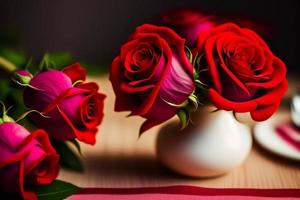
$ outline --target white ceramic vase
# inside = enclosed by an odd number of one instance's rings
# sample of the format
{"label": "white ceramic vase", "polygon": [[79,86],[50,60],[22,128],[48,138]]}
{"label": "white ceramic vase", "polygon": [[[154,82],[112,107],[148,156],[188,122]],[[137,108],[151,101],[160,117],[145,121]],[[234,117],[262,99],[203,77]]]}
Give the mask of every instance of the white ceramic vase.
{"label": "white ceramic vase", "polygon": [[172,122],[163,127],[160,131],[157,140],[157,153],[158,157],[162,163],[175,172],[192,177],[209,177],[221,175],[240,165],[246,158],[250,151],[252,144],[252,138],[250,130],[247,126],[238,122],[233,116],[231,112],[221,111],[211,113],[211,108],[206,107],[203,108],[193,116],[192,115],[193,124],[181,131],[178,126],[178,122]]}

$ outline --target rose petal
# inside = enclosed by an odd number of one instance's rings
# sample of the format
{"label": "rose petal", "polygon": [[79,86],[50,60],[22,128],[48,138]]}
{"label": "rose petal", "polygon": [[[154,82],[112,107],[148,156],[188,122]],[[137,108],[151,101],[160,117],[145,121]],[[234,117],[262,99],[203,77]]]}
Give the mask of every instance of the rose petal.
{"label": "rose petal", "polygon": [[70,78],[62,72],[55,70],[51,70],[43,72],[42,72],[32,78],[29,84],[38,89],[35,89],[28,87],[24,90],[23,97],[26,107],[35,109],[41,111],[50,103],[55,99],[64,91],[72,87],[72,83]]}
{"label": "rose petal", "polygon": [[68,117],[62,110],[58,108],[58,110],[64,122],[72,132],[73,135],[74,133],[74,137],[72,138],[77,138],[78,140],[88,144],[94,145],[96,142],[96,138],[95,136],[98,130],[96,127],[95,127],[91,129],[87,129],[81,130],[75,127]]}
{"label": "rose petal", "polygon": [[76,137],[73,131],[65,121],[58,110],[57,106],[56,108],[54,108],[46,115],[50,117],[51,118],[47,118],[41,117],[39,114],[33,113],[29,116],[37,127],[45,130],[49,135],[49,136],[58,140],[65,141],[73,139]]}
{"label": "rose petal", "polygon": [[274,103],[278,101],[278,99],[281,99],[284,94],[287,90],[288,86],[288,82],[285,78],[282,82],[275,87],[271,89],[269,89],[260,97],[256,99],[254,99],[258,104],[263,106],[268,105],[274,104]]}
{"label": "rose petal", "polygon": [[[85,127],[89,128],[93,128],[99,125],[103,119],[103,112],[104,104],[103,102],[106,96],[98,93],[94,94],[92,94],[86,97],[80,104],[80,111],[81,121]],[[92,116],[87,112],[89,112],[88,107],[89,101],[93,100],[94,107],[92,112],[95,114]]]}
{"label": "rose petal", "polygon": [[115,95],[116,93],[115,111],[120,111],[131,110],[135,109],[136,105],[139,105],[138,99],[134,96],[130,94],[127,94],[121,91],[120,89],[120,85],[124,82],[126,82],[126,80],[124,80],[123,73],[122,69],[121,71],[122,66],[120,62],[120,57],[116,57],[113,62],[110,69],[110,74],[109,78],[112,84]]}
{"label": "rose petal", "polygon": [[173,53],[172,62],[172,66],[169,71],[169,72],[165,77],[163,83],[162,81],[161,89],[158,96],[168,102],[175,104],[180,104],[187,100],[189,95],[193,92],[195,85],[194,86],[194,81],[183,67],[180,61],[180,57],[175,53]]}
{"label": "rose petal", "polygon": [[232,110],[236,111],[237,112],[248,112],[255,109],[257,107],[257,103],[254,101],[238,102],[234,102],[227,99],[226,99],[219,94],[216,90],[212,89],[208,89],[208,93],[210,98],[210,100],[217,108],[229,111]]}
{"label": "rose petal", "polygon": [[274,56],[274,60],[272,64],[273,68],[274,69],[273,74],[269,75],[269,81],[263,82],[246,83],[247,86],[259,87],[266,88],[266,89],[271,88],[279,84],[284,78],[285,80],[286,72],[286,67],[284,63],[278,58]]}
{"label": "rose petal", "polygon": [[252,119],[256,121],[262,121],[266,120],[273,115],[276,110],[277,110],[280,104],[280,102],[278,102],[271,105],[265,106],[260,106],[256,109],[250,112]]}
{"label": "rose petal", "polygon": [[215,45],[216,37],[211,37],[213,38],[209,38],[206,43],[204,49],[205,47],[205,56],[208,64],[210,75],[211,73],[211,77],[215,77],[212,80],[214,84],[214,86],[218,92],[222,93],[222,89],[221,82],[219,75],[219,73],[217,67],[215,63],[215,60],[211,52],[213,52],[215,47]]}
{"label": "rose petal", "polygon": [[45,172],[46,173],[41,176],[35,176],[36,181],[35,179],[36,184],[49,184],[54,181],[58,174],[59,170],[59,156],[54,149],[51,144],[47,134],[44,130],[37,130],[32,133],[31,132],[31,137],[36,139],[39,143],[44,151],[46,152],[46,156],[44,158],[42,162],[40,162],[38,168],[43,167],[45,171]]}
{"label": "rose petal", "polygon": [[82,67],[81,66],[79,63],[75,63],[69,66],[64,68],[62,71],[64,73],[71,79],[72,83],[73,83],[79,80],[84,81],[86,80],[86,69]]}

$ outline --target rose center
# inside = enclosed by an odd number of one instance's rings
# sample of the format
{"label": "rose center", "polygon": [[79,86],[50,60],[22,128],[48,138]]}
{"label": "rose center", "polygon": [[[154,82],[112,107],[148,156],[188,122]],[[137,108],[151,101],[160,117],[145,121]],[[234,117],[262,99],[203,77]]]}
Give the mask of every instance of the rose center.
{"label": "rose center", "polygon": [[133,58],[132,69],[136,71],[140,70],[141,68],[145,68],[149,66],[150,65],[152,60],[153,54],[152,50],[148,48],[141,48],[134,53]]}
{"label": "rose center", "polygon": [[87,108],[87,112],[89,116],[93,116],[95,113],[95,103],[93,101],[89,101]]}
{"label": "rose center", "polygon": [[254,78],[255,72],[256,74],[254,63],[252,59],[248,55],[243,52],[231,52],[229,53],[223,57],[225,62],[225,64],[241,81],[246,82],[250,81]]}
{"label": "rose center", "polygon": [[258,72],[255,65],[254,58],[254,53],[255,49],[250,47],[248,49],[244,47],[242,48],[238,48],[233,51],[226,51],[222,55],[222,61],[219,59],[219,63],[224,66],[221,68],[226,72],[221,74],[221,78],[223,83],[223,95],[227,98],[231,100],[239,102],[247,100],[252,98],[258,92],[258,88],[250,88],[245,86],[246,83],[251,82],[256,82],[256,75]]}
{"label": "rose center", "polygon": [[45,176],[47,174],[47,170],[45,166],[41,165],[39,166],[38,167],[36,171],[36,175],[40,177]]}

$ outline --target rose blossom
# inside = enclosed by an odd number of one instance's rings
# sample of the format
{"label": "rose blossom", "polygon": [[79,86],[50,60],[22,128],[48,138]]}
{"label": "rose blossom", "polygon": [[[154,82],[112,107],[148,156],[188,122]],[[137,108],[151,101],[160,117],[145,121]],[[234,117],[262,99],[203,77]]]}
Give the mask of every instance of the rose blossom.
{"label": "rose blossom", "polygon": [[200,35],[196,51],[199,55],[204,54],[204,59],[201,60],[200,67],[206,72],[200,74],[200,80],[208,86],[208,93],[211,101],[218,109],[231,110],[237,112],[250,112],[252,119],[259,121],[265,120],[271,116],[277,109],[283,96],[287,89],[286,70],[285,64],[277,57],[273,54],[265,42],[255,33],[249,29],[241,28],[234,24],[226,23],[208,32],[204,35]]}
{"label": "rose blossom", "polygon": [[205,15],[199,11],[190,9],[179,9],[181,10],[176,10],[169,12],[165,14],[161,17],[164,25],[165,25],[171,28],[177,32],[180,36],[186,39],[186,43],[189,47],[193,47],[196,45],[197,39],[199,35],[200,34],[211,29],[215,27],[216,25],[212,17],[213,16],[209,16]]}
{"label": "rose blossom", "polygon": [[[29,83],[30,87],[26,88],[23,95],[25,104],[28,108],[38,110],[50,118],[46,118],[37,114],[32,114],[31,118],[37,127],[45,129],[50,136],[56,139],[64,141],[75,138],[86,143],[91,144],[95,144],[95,135],[97,132],[97,126],[101,123],[103,116],[103,106],[105,95],[98,92],[99,86],[93,82],[83,82],[85,79],[85,69],[78,64],[73,64],[62,71],[52,70],[41,72],[32,78]],[[76,84],[77,80],[81,83]]]}
{"label": "rose blossom", "polygon": [[59,168],[58,163],[59,157],[51,145],[47,135],[43,130],[37,130],[30,134],[25,128],[18,124],[13,122],[5,122],[0,124],[0,190],[13,196],[21,195],[25,199],[32,200],[37,198],[33,192],[27,190],[27,186],[32,186],[42,184],[49,184],[57,177]]}
{"label": "rose blossom", "polygon": [[135,33],[131,36],[128,42],[121,47],[120,55],[115,58],[110,69],[110,79],[116,96],[115,111],[132,111],[131,115],[140,115],[146,119],[140,130],[141,133],[152,127],[169,119],[176,114],[178,107],[173,105],[179,105],[185,102],[194,89],[193,68],[186,55],[184,49],[184,40],[169,28],[145,24],[136,29]]}

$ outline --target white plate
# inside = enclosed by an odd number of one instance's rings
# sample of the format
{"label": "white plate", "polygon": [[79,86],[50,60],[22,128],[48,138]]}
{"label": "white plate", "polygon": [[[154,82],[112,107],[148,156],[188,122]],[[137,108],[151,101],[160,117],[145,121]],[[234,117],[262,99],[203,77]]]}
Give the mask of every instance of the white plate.
{"label": "white plate", "polygon": [[254,137],[257,142],[264,148],[278,155],[291,159],[298,161],[300,161],[300,152],[288,143],[281,138],[275,131],[275,125],[279,123],[281,123],[288,122],[290,119],[288,114],[284,115],[276,115],[270,119],[266,121],[262,122],[256,124],[254,128]]}

